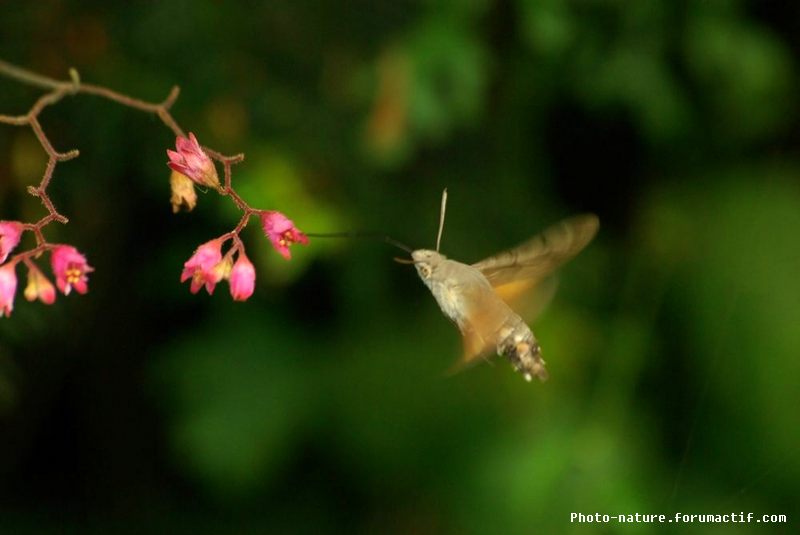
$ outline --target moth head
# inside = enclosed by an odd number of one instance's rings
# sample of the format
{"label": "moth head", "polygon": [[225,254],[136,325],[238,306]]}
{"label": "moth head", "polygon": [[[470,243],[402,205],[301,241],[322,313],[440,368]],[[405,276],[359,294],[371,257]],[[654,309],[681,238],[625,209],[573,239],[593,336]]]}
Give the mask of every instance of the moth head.
{"label": "moth head", "polygon": [[424,249],[420,249],[412,252],[412,259],[419,276],[425,281],[429,279],[438,266],[440,262],[446,258],[446,257],[436,251]]}
{"label": "moth head", "polygon": [[407,260],[395,258],[395,261],[405,264],[414,264],[415,267],[421,279],[430,287],[432,283],[432,277],[439,265],[446,257],[438,252],[442,234],[447,196],[447,190],[445,189],[442,196],[442,201],[440,215],[440,222],[436,245],[436,250],[418,249],[411,252],[412,260]]}

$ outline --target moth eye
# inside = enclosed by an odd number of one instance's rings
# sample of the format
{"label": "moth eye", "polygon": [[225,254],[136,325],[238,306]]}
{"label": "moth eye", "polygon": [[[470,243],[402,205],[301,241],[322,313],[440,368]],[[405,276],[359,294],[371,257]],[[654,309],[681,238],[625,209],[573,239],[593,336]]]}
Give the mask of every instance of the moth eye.
{"label": "moth eye", "polygon": [[431,274],[431,270],[430,266],[426,264],[423,264],[420,266],[422,275],[425,278],[429,278]]}

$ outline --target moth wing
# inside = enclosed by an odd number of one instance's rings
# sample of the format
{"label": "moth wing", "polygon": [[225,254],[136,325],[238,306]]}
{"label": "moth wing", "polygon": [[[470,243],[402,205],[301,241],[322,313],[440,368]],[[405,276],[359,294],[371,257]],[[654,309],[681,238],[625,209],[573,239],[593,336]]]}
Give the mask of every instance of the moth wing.
{"label": "moth wing", "polygon": [[481,271],[493,287],[498,288],[526,279],[540,281],[552,273],[560,266],[578,254],[595,236],[599,227],[599,220],[595,214],[583,214],[563,220],[546,229],[538,235],[514,248],[485,259],[471,266]]}
{"label": "moth wing", "polygon": [[559,282],[557,275],[549,275],[540,280],[532,279],[520,279],[494,287],[496,294],[529,323],[535,321],[542,313],[552,300],[557,290]]}
{"label": "moth wing", "polygon": [[496,352],[496,334],[511,314],[518,314],[529,321],[534,321],[551,301],[558,287],[558,278],[552,275],[539,282],[528,279],[513,282],[490,289],[483,286],[471,291],[471,302],[466,319],[459,324],[463,342],[462,358],[448,371],[455,373],[473,365],[483,359],[487,359]]}
{"label": "moth wing", "polygon": [[451,372],[459,371],[494,353],[496,349],[496,338],[498,332],[513,312],[508,306],[495,292],[492,288],[484,283],[469,285],[463,288],[464,314],[458,324],[463,340],[463,353],[461,359],[451,368]]}

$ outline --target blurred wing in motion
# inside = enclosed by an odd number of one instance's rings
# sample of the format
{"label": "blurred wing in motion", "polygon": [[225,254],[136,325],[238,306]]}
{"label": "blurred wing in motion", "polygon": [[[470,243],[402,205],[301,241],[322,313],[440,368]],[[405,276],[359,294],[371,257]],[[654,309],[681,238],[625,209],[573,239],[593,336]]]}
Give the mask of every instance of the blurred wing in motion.
{"label": "blurred wing in motion", "polygon": [[[593,214],[582,214],[564,220],[548,228],[528,241],[514,248],[471,265],[479,270],[499,292],[502,287],[509,285],[516,285],[524,280],[532,280],[532,285],[551,274],[564,263],[578,254],[594,237],[599,227],[599,219]],[[513,294],[519,295],[522,286],[511,286],[505,292],[512,295],[508,298],[513,300]]]}
{"label": "blurred wing in motion", "polygon": [[517,247],[486,259],[471,266],[479,271],[489,283],[464,285],[460,286],[461,300],[464,305],[463,317],[457,322],[463,336],[464,350],[462,358],[450,371],[457,371],[498,350],[498,344],[504,343],[509,333],[525,324],[521,315],[531,321],[542,311],[552,298],[558,286],[558,278],[552,273],[560,266],[575,256],[590,242],[597,232],[600,223],[594,214],[583,214],[561,221]]}
{"label": "blurred wing in motion", "polygon": [[551,274],[540,280],[532,279],[522,279],[494,287],[496,294],[524,319],[528,322],[532,322],[536,320],[552,300],[558,287],[559,280],[557,275]]}
{"label": "blurred wing in motion", "polygon": [[468,304],[465,310],[465,316],[457,323],[463,338],[463,354],[461,360],[451,368],[451,372],[459,371],[482,357],[495,353],[497,344],[497,337],[502,328],[516,315],[503,300],[498,297],[491,287],[483,285],[470,285],[464,289],[463,301]]}

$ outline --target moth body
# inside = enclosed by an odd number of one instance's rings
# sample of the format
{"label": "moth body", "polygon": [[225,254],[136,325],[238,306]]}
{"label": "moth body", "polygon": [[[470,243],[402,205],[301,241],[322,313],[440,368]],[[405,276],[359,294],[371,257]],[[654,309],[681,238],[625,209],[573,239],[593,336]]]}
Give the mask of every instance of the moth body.
{"label": "moth body", "polygon": [[544,361],[541,357],[539,345],[527,324],[495,293],[491,284],[481,271],[472,266],[449,259],[435,251],[422,249],[411,253],[419,276],[430,290],[445,315],[457,324],[465,339],[465,353],[472,357],[494,350],[499,354],[507,357],[515,368],[529,381],[534,375],[545,381],[547,377]]}
{"label": "moth body", "polygon": [[[535,376],[544,381],[548,376],[537,340],[524,320],[507,303],[518,301],[523,295],[540,309],[549,301],[555,290],[553,271],[580,252],[592,239],[598,230],[599,222],[595,214],[581,214],[561,221],[516,247],[469,265],[449,259],[438,252],[444,223],[447,194],[446,188],[442,196],[436,250],[420,249],[411,252],[412,261],[421,279],[430,290],[444,314],[456,323],[463,337],[464,351],[460,364],[467,364],[487,355],[493,350],[509,359],[512,365],[529,381]],[[525,313],[534,315],[529,308]]]}

